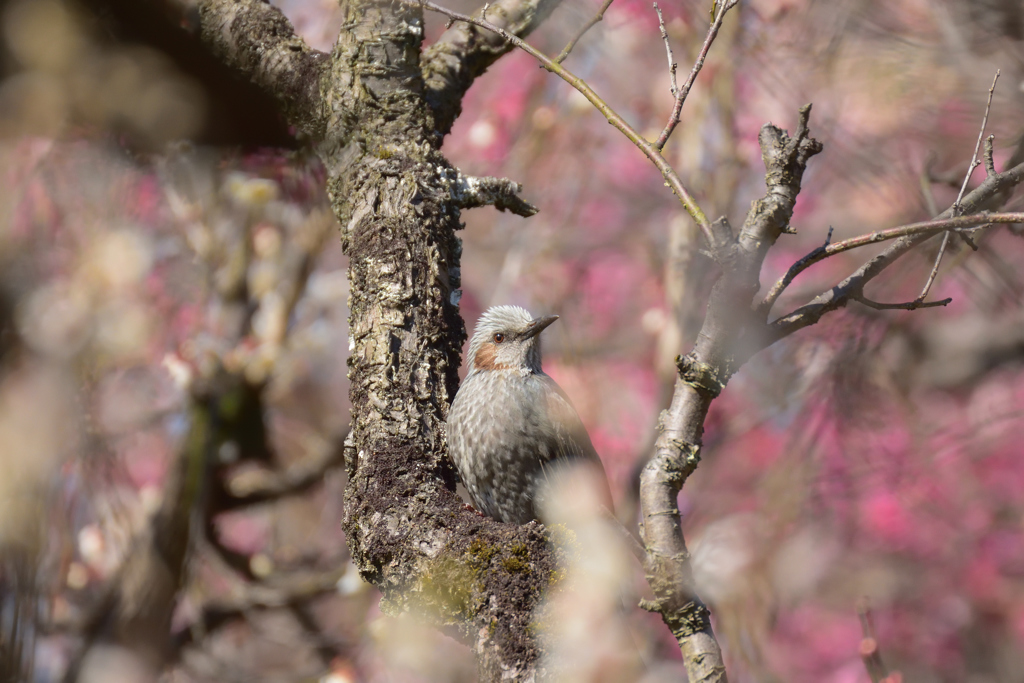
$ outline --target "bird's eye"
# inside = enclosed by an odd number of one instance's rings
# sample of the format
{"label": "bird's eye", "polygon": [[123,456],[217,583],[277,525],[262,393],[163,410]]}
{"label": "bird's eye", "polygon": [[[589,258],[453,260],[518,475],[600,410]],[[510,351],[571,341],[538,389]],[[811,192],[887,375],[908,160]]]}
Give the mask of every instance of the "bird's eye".
{"label": "bird's eye", "polygon": [[494,335],[493,339],[495,343],[502,343],[505,339],[505,335],[501,333],[498,333]]}

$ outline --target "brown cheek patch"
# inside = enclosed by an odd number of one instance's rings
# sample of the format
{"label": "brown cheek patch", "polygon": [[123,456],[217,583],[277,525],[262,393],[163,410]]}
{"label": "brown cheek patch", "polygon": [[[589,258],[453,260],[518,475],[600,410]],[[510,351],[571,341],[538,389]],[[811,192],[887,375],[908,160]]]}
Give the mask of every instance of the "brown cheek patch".
{"label": "brown cheek patch", "polygon": [[473,360],[474,366],[478,369],[491,370],[508,369],[508,365],[500,364],[496,361],[496,348],[494,343],[486,343],[479,348]]}

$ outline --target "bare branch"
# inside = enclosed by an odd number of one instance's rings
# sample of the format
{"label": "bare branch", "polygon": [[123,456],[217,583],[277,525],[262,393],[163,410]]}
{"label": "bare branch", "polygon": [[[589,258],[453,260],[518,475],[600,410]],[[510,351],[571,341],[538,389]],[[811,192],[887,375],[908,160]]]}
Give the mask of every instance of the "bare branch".
{"label": "bare branch", "polygon": [[258,0],[202,0],[199,5],[201,38],[225,63],[241,72],[250,80],[277,100],[290,124],[310,135],[318,137],[323,133],[324,121],[320,114],[320,82],[328,63],[327,55],[312,49],[299,37],[281,11],[269,3]]}
{"label": "bare branch", "polygon": [[684,207],[701,229],[710,246],[715,244],[710,222],[684,185],[678,175],[661,153],[593,91],[587,83],[510,32],[485,20],[472,17],[450,10],[427,0],[404,0],[408,5],[421,6],[449,17],[457,21],[464,22],[484,28],[497,34],[513,45],[525,51],[538,60],[544,68],[560,77],[577,90],[603,114],[608,122],[619,130],[653,162]]}
{"label": "bare branch", "polygon": [[935,258],[933,266],[919,296],[915,299],[916,307],[921,307],[927,296],[938,274],[942,260],[948,245],[951,232],[947,231],[943,234],[943,238]]}
{"label": "bare branch", "polygon": [[[512,46],[503,37],[472,23],[463,23],[455,26],[449,25],[448,29],[435,43],[425,50],[421,60],[422,71],[425,84],[425,98],[434,113],[434,128],[441,139],[448,134],[454,122],[461,112],[463,97],[476,78],[483,74],[496,60],[511,50]],[[562,1],[560,0],[498,0],[487,5],[486,13],[489,21],[516,36],[525,37],[538,27]],[[482,9],[476,16],[483,20]]]}
{"label": "bare branch", "polygon": [[677,64],[674,57],[669,37],[666,29],[662,12],[656,1],[653,5],[658,17],[660,33],[666,49],[668,63],[670,76],[670,91],[673,98],[676,98],[679,92],[677,80]]}
{"label": "bare branch", "polygon": [[957,198],[953,205],[955,210],[959,213],[960,203],[966,190],[967,185],[975,169],[981,162],[978,158],[978,156],[987,123],[996,84],[1000,75],[1000,70],[997,69],[995,76],[988,92],[987,102],[983,118],[981,127],[972,158],[972,161],[966,174],[962,184]]}
{"label": "bare branch", "polygon": [[[725,0],[719,7],[717,15],[709,28],[704,42],[692,69],[686,81],[681,88],[674,93],[675,99],[672,113],[664,129],[653,146],[656,150],[661,151],[679,122],[682,108],[686,98],[703,66],[704,62],[712,44],[716,38],[726,13],[738,4],[738,0]],[[670,55],[670,68],[673,73],[674,82],[674,64]]]}
{"label": "bare branch", "polygon": [[[644,468],[641,478],[642,533],[646,548],[645,575],[656,599],[641,601],[640,606],[646,610],[659,613],[678,641],[690,680],[726,683],[727,678],[721,651],[712,629],[709,610],[696,594],[688,554],[681,528],[677,498],[680,488],[699,463],[699,446],[680,442],[678,446],[666,448],[661,443],[670,432],[666,429],[661,435],[655,455]],[[662,415],[662,423],[686,421],[687,405],[682,392],[677,391],[670,408]]]}
{"label": "bare branch", "polygon": [[909,302],[903,303],[884,303],[876,302],[867,298],[862,295],[855,295],[853,300],[875,310],[916,310],[922,308],[943,307],[952,302],[952,298],[929,302],[925,302],[919,299]]}
{"label": "bare branch", "polygon": [[[978,158],[978,154],[982,141],[991,107],[994,90],[1000,73],[998,69],[989,91],[984,115],[970,166],[965,176],[957,198],[953,205],[955,214],[960,212],[960,203],[969,181],[975,169],[981,162]],[[920,307],[926,298],[938,274],[941,263],[949,243],[950,233],[946,232],[935,258],[933,267],[920,294],[915,301],[916,307]],[[990,178],[994,173],[994,163],[991,157],[991,137],[986,145],[987,168],[992,170],[987,174]],[[976,252],[978,248],[968,236],[960,235],[963,239]]]}
{"label": "bare branch", "polygon": [[[931,235],[946,230],[963,230],[996,223],[1024,223],[1024,213],[984,213],[910,224],[887,230],[874,232],[834,243],[829,240],[822,246],[817,248],[793,264],[784,276],[774,284],[756,310],[759,316],[766,316],[779,297],[798,275],[811,266],[834,255],[857,248],[912,235]],[[832,232],[830,227],[829,238]]]}
{"label": "bare branch", "polygon": [[727,680],[720,651],[711,628],[708,610],[695,594],[677,501],[678,491],[698,464],[704,421],[711,404],[738,366],[737,340],[750,321],[744,311],[749,311],[751,300],[756,293],[758,275],[768,249],[788,225],[801,185],[803,172],[810,157],[821,151],[822,145],[808,134],[809,105],[801,109],[798,129],[793,137],[769,123],[762,128],[759,140],[766,169],[766,195],[754,202],[742,229],[734,239],[725,219],[715,222],[715,245],[723,271],[713,288],[701,332],[691,353],[678,359],[679,373],[669,408],[662,413],[654,455],[642,471],[640,493],[642,534],[649,556],[644,568],[655,599],[642,605],[659,612],[677,638],[691,680],[723,682]]}
{"label": "bare branch", "polygon": [[[921,233],[902,236],[883,252],[870,260],[841,282],[815,297],[811,302],[769,324],[767,332],[757,345],[762,349],[796,331],[815,323],[828,313],[842,307],[855,296],[862,293],[864,286],[904,254],[931,237],[932,233]],[[986,179],[980,186],[965,196],[961,204],[961,210],[965,215],[983,211],[993,205],[999,205],[1007,198],[1010,191],[1024,180],[1024,164],[1019,164],[1011,169]],[[952,206],[939,219],[953,218]]]}
{"label": "bare branch", "polygon": [[454,201],[461,208],[473,208],[491,205],[501,211],[507,211],[523,217],[529,217],[538,213],[538,208],[517,196],[522,190],[521,184],[505,178],[464,176],[460,172],[454,181],[448,183]]}
{"label": "bare branch", "polygon": [[602,20],[605,13],[614,0],[605,0],[598,12],[574,35],[560,53],[553,61],[559,64],[565,60],[580,39],[595,25]]}

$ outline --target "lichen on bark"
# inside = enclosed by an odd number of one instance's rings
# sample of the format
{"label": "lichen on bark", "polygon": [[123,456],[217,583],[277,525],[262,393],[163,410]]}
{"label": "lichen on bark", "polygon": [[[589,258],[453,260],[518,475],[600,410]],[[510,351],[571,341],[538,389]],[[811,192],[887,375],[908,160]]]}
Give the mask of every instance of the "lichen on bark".
{"label": "lichen on bark", "polygon": [[532,677],[539,653],[528,622],[555,569],[553,553],[539,525],[505,526],[465,509],[454,492],[455,475],[446,452],[445,417],[457,387],[465,329],[458,310],[461,212],[448,180],[458,174],[437,148],[438,140],[426,102],[419,60],[423,20],[415,7],[350,3],[344,29],[331,59],[329,88],[323,92],[330,132],[317,147],[328,171],[328,189],[349,259],[350,354],[348,359],[353,413],[344,527],[360,575],[383,591],[387,611],[412,613],[452,632],[475,647],[483,680]]}

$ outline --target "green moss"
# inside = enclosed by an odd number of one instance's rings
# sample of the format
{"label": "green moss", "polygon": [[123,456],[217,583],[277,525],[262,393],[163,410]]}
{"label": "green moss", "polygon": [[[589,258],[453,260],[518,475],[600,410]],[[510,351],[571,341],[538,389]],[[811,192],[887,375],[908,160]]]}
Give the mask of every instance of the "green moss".
{"label": "green moss", "polygon": [[547,536],[550,543],[557,548],[569,551],[574,551],[578,550],[579,544],[575,532],[562,523],[550,525],[546,527]]}
{"label": "green moss", "polygon": [[425,606],[434,609],[438,615],[453,612],[459,615],[468,616],[475,612],[473,601],[473,587],[475,580],[474,572],[452,559],[443,558],[431,563],[429,570],[424,572],[420,580],[420,594]]}
{"label": "green moss", "polygon": [[384,160],[389,159],[394,156],[394,151],[393,151],[382,146],[378,146],[373,149],[373,154],[378,158]]}
{"label": "green moss", "polygon": [[467,550],[472,559],[471,563],[479,569],[485,569],[490,563],[493,558],[497,555],[499,551],[497,547],[478,537],[472,541]]}
{"label": "green moss", "polygon": [[548,586],[551,587],[556,585],[563,581],[567,576],[567,571],[561,567],[557,567],[551,570],[549,577]]}
{"label": "green moss", "polygon": [[515,574],[530,573],[529,550],[524,544],[517,544],[512,546],[509,550],[510,555],[502,558],[499,563],[507,572]]}

